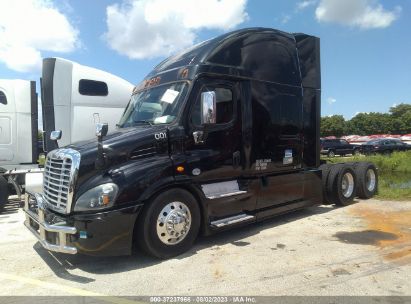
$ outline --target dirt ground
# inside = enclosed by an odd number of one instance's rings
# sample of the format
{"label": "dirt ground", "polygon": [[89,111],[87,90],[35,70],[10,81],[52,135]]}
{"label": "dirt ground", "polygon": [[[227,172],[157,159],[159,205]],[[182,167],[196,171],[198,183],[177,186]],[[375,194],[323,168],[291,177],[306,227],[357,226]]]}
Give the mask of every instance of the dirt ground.
{"label": "dirt ground", "polygon": [[184,255],[163,262],[140,254],[131,256],[103,258],[57,254],[46,251],[23,225],[24,215],[17,202],[9,204],[0,216],[0,296],[14,295],[52,295],[109,296],[214,295],[277,295],[372,295],[411,296],[411,201],[405,202],[378,201],[372,199],[341,208],[330,206],[317,206],[285,215],[260,223],[199,239],[193,249]]}

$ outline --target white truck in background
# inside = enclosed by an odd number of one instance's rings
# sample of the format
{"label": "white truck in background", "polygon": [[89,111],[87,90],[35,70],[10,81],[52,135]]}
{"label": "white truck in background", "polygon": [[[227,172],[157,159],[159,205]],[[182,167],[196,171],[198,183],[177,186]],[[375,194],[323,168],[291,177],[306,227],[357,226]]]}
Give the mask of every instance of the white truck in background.
{"label": "white truck in background", "polygon": [[[58,143],[63,146],[75,142],[95,138],[95,123],[101,121],[108,122],[110,127],[109,132],[113,130],[129,100],[134,86],[127,81],[107,72],[83,65],[61,58],[44,58],[40,82],[43,137],[43,151],[48,152],[58,147],[57,141],[50,140],[50,133],[55,130],[62,130],[62,136]],[[25,189],[26,178],[32,181],[33,187],[41,188],[42,170],[37,163],[39,155],[38,134],[38,100],[35,81],[0,79],[0,211],[8,199],[9,195],[14,194],[21,196]]]}

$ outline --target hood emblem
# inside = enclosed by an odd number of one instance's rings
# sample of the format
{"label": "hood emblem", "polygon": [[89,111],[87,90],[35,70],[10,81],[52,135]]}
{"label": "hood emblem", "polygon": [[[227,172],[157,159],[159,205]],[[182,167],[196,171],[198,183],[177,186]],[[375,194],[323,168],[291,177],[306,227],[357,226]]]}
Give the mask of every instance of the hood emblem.
{"label": "hood emblem", "polygon": [[199,168],[195,168],[192,170],[192,174],[196,176],[200,175],[201,174],[201,170]]}

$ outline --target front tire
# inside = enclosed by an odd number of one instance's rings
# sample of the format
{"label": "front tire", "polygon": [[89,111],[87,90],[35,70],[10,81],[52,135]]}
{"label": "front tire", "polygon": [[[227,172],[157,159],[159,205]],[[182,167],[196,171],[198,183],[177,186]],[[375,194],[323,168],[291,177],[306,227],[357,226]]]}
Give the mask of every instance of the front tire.
{"label": "front tire", "polygon": [[2,211],[8,200],[9,193],[8,190],[8,184],[6,180],[3,176],[0,176],[0,212]]}
{"label": "front tire", "polygon": [[331,158],[335,157],[335,152],[332,150],[331,149],[328,153],[328,157]]}
{"label": "front tire", "polygon": [[147,206],[140,217],[137,220],[137,240],[141,248],[148,254],[161,259],[165,259],[173,257],[183,253],[189,249],[193,244],[198,234],[200,226],[200,211],[198,203],[190,193],[181,189],[170,189],[156,196]]}

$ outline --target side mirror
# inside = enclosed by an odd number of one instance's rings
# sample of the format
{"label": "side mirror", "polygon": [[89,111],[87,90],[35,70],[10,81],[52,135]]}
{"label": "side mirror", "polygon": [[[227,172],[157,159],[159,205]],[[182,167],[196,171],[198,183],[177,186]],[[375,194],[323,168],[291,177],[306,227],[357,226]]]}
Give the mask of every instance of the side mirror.
{"label": "side mirror", "polygon": [[108,131],[108,124],[106,123],[97,123],[96,126],[96,136],[99,137],[103,137],[107,135]]}
{"label": "side mirror", "polygon": [[61,139],[62,135],[62,131],[60,130],[54,130],[56,131],[52,131],[50,135],[50,140],[56,141]]}
{"label": "side mirror", "polygon": [[201,93],[201,124],[215,124],[216,122],[216,93],[213,91],[207,91],[209,92],[205,92]]}

